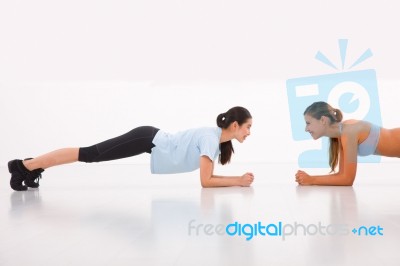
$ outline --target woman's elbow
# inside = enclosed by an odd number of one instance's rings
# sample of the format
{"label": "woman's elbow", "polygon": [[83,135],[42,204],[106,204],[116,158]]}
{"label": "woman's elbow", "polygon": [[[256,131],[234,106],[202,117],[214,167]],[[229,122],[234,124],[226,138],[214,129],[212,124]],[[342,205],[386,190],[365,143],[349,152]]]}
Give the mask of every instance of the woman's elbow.
{"label": "woman's elbow", "polygon": [[210,178],[201,178],[200,181],[202,187],[205,188],[213,187],[211,183],[211,182]]}
{"label": "woman's elbow", "polygon": [[215,187],[215,186],[209,183],[205,182],[206,183],[202,182],[201,183],[202,188],[210,188]]}
{"label": "woman's elbow", "polygon": [[202,181],[201,180],[201,184],[202,188],[208,188],[209,187],[207,183]]}
{"label": "woman's elbow", "polygon": [[352,186],[354,182],[355,178],[356,177],[352,175],[350,176],[346,176],[348,177],[344,178],[344,180],[342,184],[344,186]]}
{"label": "woman's elbow", "polygon": [[352,181],[347,181],[342,184],[344,186],[352,186],[354,181],[355,180],[350,180]]}

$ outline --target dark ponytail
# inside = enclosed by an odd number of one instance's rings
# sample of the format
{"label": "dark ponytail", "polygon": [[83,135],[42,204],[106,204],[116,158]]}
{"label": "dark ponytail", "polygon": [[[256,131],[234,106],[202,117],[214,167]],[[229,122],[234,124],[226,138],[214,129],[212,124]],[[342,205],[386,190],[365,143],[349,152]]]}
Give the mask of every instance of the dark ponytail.
{"label": "dark ponytail", "polygon": [[[222,113],[218,115],[216,120],[217,126],[223,129],[227,129],[233,122],[237,122],[240,126],[248,120],[252,118],[251,114],[247,109],[243,107],[238,106],[230,109],[225,113]],[[234,149],[231,141],[227,141],[220,144],[220,150],[221,152],[219,156],[219,162],[223,165],[229,163],[231,159],[232,153],[234,153]]]}

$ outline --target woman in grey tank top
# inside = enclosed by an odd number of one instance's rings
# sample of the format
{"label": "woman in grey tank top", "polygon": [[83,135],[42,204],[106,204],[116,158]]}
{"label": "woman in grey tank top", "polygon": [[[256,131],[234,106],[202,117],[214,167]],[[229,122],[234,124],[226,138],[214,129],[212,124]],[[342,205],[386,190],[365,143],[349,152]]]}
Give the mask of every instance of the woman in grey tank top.
{"label": "woman in grey tank top", "polygon": [[[295,175],[295,181],[302,185],[335,185],[352,186],[355,179],[357,168],[357,156],[366,156],[374,154],[390,157],[400,157],[400,128],[388,129],[377,126],[367,121],[350,119],[342,122],[343,116],[341,111],[332,107],[326,102],[315,102],[304,110],[304,117],[306,124],[305,130],[316,140],[322,137],[330,137],[329,162],[331,169],[331,173],[327,175],[311,175],[299,169]],[[339,169],[336,171],[337,165]]]}

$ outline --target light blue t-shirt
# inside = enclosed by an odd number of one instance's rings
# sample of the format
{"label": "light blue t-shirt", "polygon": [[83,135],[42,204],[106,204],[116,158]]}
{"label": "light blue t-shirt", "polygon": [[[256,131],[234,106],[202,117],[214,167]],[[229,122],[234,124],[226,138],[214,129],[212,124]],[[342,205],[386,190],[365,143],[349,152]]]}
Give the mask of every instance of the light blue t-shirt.
{"label": "light blue t-shirt", "polygon": [[222,129],[218,127],[202,127],[179,132],[175,134],[170,134],[160,130],[158,131],[153,140],[154,147],[152,148],[151,157],[151,172],[154,174],[168,174],[188,172],[196,170],[200,167],[200,157],[204,155],[208,157],[213,161],[217,158],[220,153],[220,141]]}

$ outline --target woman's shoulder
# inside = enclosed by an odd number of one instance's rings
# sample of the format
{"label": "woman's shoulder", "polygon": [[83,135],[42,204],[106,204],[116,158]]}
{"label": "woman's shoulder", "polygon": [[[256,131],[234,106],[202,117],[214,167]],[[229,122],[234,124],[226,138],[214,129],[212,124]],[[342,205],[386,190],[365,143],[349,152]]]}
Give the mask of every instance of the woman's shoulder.
{"label": "woman's shoulder", "polygon": [[349,133],[355,133],[358,135],[361,133],[368,133],[371,127],[371,123],[367,121],[364,120],[350,119],[342,122],[342,123],[344,126],[344,131],[346,131]]}
{"label": "woman's shoulder", "polygon": [[212,136],[219,136],[220,134],[221,129],[218,127],[208,127],[204,126],[206,127],[202,127],[192,128],[181,132],[180,131],[181,135],[197,137]]}
{"label": "woman's shoulder", "polygon": [[342,124],[348,126],[352,128],[366,128],[364,127],[370,128],[371,124],[370,122],[365,120],[350,119],[348,120],[342,121]]}
{"label": "woman's shoulder", "polygon": [[354,119],[350,119],[342,121],[342,124],[348,125],[352,125],[361,124],[368,123],[367,121]]}
{"label": "woman's shoulder", "polygon": [[219,136],[221,133],[221,128],[217,127],[202,127],[197,129],[198,131],[198,135],[201,136],[206,136],[219,137]]}
{"label": "woman's shoulder", "polygon": [[199,132],[214,132],[219,130],[220,128],[218,127],[204,126],[202,127],[198,127],[193,129],[194,131]]}

